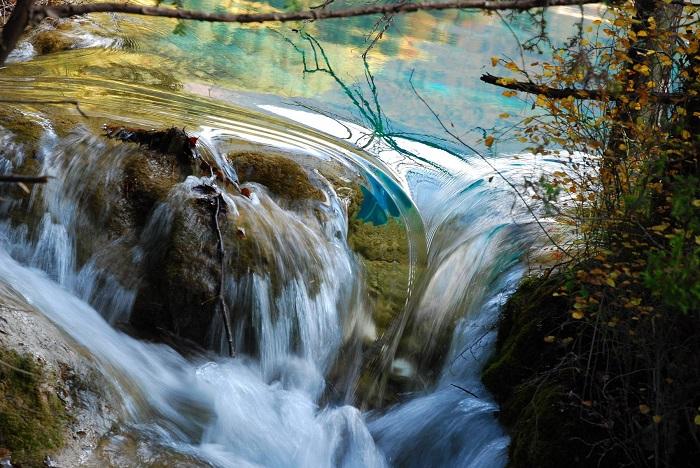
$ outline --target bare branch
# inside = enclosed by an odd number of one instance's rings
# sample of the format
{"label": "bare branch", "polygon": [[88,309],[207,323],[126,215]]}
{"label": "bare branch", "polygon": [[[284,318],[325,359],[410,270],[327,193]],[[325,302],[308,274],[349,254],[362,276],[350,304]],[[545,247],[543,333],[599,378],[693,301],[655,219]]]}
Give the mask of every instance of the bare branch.
{"label": "bare branch", "polygon": [[35,176],[13,175],[0,175],[0,183],[11,183],[40,184],[47,183],[50,177],[45,175],[41,176]]}
{"label": "bare branch", "polygon": [[445,132],[466,148],[470,150],[486,163],[515,193],[527,209],[539,227],[551,243],[563,254],[571,258],[573,256],[556,242],[556,241],[546,229],[533,209],[515,185],[500,171],[495,167],[491,161],[473,147],[466,142],[458,135],[449,129],[437,113],[423,97],[418,92],[413,83],[413,74],[410,75],[409,82],[413,92],[416,96],[425,106]]}
{"label": "bare branch", "polygon": [[88,117],[79,106],[79,101],[70,99],[58,100],[29,99],[0,99],[0,103],[19,104],[25,104],[29,105],[36,104],[70,104],[74,106],[80,115],[84,117]]}
{"label": "bare branch", "polygon": [[[533,94],[541,95],[555,99],[563,99],[571,97],[578,99],[603,101],[606,100],[615,100],[620,97],[620,93],[612,93],[606,90],[600,89],[555,88],[524,81],[514,81],[513,79],[495,76],[490,74],[484,74],[479,78],[483,82],[508,89]],[[661,103],[671,104],[678,103],[688,97],[682,93],[660,93],[652,91],[648,93]]]}
{"label": "bare branch", "polygon": [[212,13],[163,7],[151,7],[138,5],[114,3],[74,4],[34,7],[31,21],[39,21],[45,17],[65,17],[90,13],[109,12],[163,17],[211,22],[247,23],[280,22],[342,18],[382,14],[409,13],[423,10],[478,9],[487,11],[508,10],[523,10],[556,6],[578,5],[600,3],[594,0],[457,0],[445,2],[402,3],[372,5],[348,9],[330,10],[318,8],[296,12],[252,13],[237,14],[223,13]]}

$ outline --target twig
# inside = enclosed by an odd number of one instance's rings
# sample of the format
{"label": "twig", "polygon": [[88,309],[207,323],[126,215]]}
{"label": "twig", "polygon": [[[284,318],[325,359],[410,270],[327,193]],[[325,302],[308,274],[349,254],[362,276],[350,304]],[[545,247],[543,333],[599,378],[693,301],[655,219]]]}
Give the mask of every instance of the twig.
{"label": "twig", "polygon": [[17,372],[30,376],[35,377],[39,377],[37,374],[30,372],[20,368],[16,367],[9,363],[1,359],[0,360],[0,365],[2,365],[16,372]]}
{"label": "twig", "polygon": [[221,209],[222,196],[219,192],[216,197],[216,207],[214,215],[214,223],[218,238],[218,249],[220,260],[220,280],[218,294],[218,298],[224,324],[225,331],[228,344],[229,354],[231,357],[235,357],[235,353],[230,323],[230,318],[228,308],[224,296],[225,274],[225,250],[221,231],[218,219]]}
{"label": "twig", "polygon": [[0,183],[19,183],[40,184],[47,183],[50,177],[46,175],[38,176],[11,175],[10,175],[0,175]]}
{"label": "twig", "polygon": [[530,205],[515,185],[484,156],[447,127],[439,116],[426,100],[419,94],[412,81],[413,72],[409,79],[409,83],[414,93],[418,98],[427,108],[445,132],[468,149],[476,154],[480,158],[503,180],[508,184],[525,206],[534,219],[537,224],[545,235],[553,245],[565,255],[571,257],[569,253],[556,242],[545,228]]}
{"label": "twig", "polygon": [[460,386],[455,384],[452,384],[450,385],[478,399],[480,399],[477,395],[470,391]]}
{"label": "twig", "polygon": [[74,105],[79,114],[84,117],[89,117],[81,109],[77,100],[68,99],[62,100],[52,100],[30,99],[6,99],[2,98],[4,99],[0,99],[0,103],[17,104],[29,104],[27,105],[36,104],[69,104]]}
{"label": "twig", "polygon": [[[509,78],[495,76],[487,73],[481,76],[480,81],[507,89],[533,94],[542,95],[550,98],[557,99],[562,99],[572,97],[577,99],[602,101],[605,100],[615,100],[620,97],[620,93],[612,93],[606,90],[598,89],[557,88],[541,85],[531,82],[519,81],[515,81]],[[683,93],[660,93],[651,91],[649,94],[663,103],[676,103],[688,97]]]}

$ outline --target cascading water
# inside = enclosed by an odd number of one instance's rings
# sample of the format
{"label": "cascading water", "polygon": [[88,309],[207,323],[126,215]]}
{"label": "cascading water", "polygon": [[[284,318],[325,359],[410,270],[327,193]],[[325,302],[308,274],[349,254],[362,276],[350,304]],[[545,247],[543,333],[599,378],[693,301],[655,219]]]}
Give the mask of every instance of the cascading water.
{"label": "cascading water", "polygon": [[[38,126],[34,155],[13,128],[3,128],[0,170],[8,174],[34,160],[52,178],[43,189],[34,189],[29,200],[4,196],[0,229],[0,277],[3,284],[18,293],[93,357],[115,396],[121,426],[106,438],[100,452],[86,455],[86,464],[119,466],[166,465],[310,467],[450,466],[503,467],[509,442],[493,415],[497,410],[478,377],[494,338],[493,326],[500,305],[526,268],[524,255],[542,237],[529,214],[494,171],[516,180],[535,171],[561,167],[561,161],[542,161],[532,156],[493,158],[489,164],[474,158],[461,158],[410,139],[394,138],[405,153],[379,140],[363,151],[350,144],[372,131],[252,95],[248,109],[198,97],[169,85],[112,80],[103,70],[125,70],[109,49],[65,52],[66,73],[55,75],[52,55],[9,67],[0,81],[2,95],[78,99],[89,118],[16,106],[18,113]],[[369,297],[367,266],[349,244],[350,182],[363,186],[361,215],[398,223],[406,238],[405,306],[379,338],[373,318],[377,300]],[[134,187],[122,181],[144,158],[144,147],[107,138],[99,127],[105,123],[146,128],[176,125],[198,137],[196,161],[206,160],[212,171],[190,171],[175,178],[167,163],[153,156],[148,170],[172,184]],[[228,154],[261,151],[300,162],[315,195],[297,200],[255,181],[242,182]],[[221,315],[198,315],[217,294],[217,281],[223,278],[221,293],[232,315],[235,358],[226,357],[226,336]],[[232,228],[217,240],[203,187],[218,195],[225,208],[220,220]],[[159,193],[143,212],[125,209],[123,193]],[[167,334],[139,339],[131,326],[146,323],[152,332],[160,320],[170,320]],[[132,51],[116,57],[142,73],[149,57]],[[188,305],[188,280],[200,286],[209,295]],[[156,344],[149,339],[168,342],[172,334],[200,342],[196,346]],[[179,305],[193,310],[195,319],[186,322],[168,313]],[[411,392],[393,397],[391,407],[381,407],[382,397],[398,388]],[[186,270],[170,270],[164,259],[176,256]],[[171,301],[168,312],[151,303],[149,296]],[[227,249],[223,269],[217,255],[219,239]],[[183,235],[196,240],[184,248],[172,248]],[[379,388],[379,398],[364,400],[367,387]],[[195,82],[186,91],[202,93]]]}

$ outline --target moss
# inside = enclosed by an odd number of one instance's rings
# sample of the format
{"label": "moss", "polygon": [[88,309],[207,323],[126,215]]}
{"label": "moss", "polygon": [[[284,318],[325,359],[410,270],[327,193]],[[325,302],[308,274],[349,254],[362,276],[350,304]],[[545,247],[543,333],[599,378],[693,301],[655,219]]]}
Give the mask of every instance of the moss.
{"label": "moss", "polygon": [[525,280],[504,306],[499,327],[496,351],[482,372],[482,380],[501,406],[500,419],[511,435],[509,467],[536,467],[587,466],[592,462],[587,458],[589,450],[580,440],[589,439],[590,430],[578,423],[580,415],[577,411],[580,402],[571,391],[573,370],[552,371],[570,351],[567,339],[552,343],[545,342],[545,337],[550,335],[569,336],[576,331],[571,328],[579,325],[568,320],[569,300],[566,296],[552,296],[562,282],[562,277],[546,278],[530,278]]}
{"label": "moss", "polygon": [[374,302],[373,314],[374,320],[380,334],[386,331],[392,321],[402,309],[405,304],[409,270],[409,265],[404,263],[364,260],[365,275],[370,297]]}
{"label": "moss", "polygon": [[409,271],[408,240],[405,227],[397,219],[391,219],[386,224],[376,225],[357,219],[352,219],[349,226],[348,243],[352,250],[359,254],[365,270],[366,281],[370,296],[374,302],[373,317],[380,335],[386,330],[391,322],[401,311],[405,305]]}
{"label": "moss", "polygon": [[556,281],[541,283],[535,279],[526,279],[510,298],[504,307],[499,325],[497,351],[484,368],[482,379],[492,393],[501,401],[509,398],[514,387],[511,383],[523,381],[534,373],[539,362],[531,358],[552,350],[543,340],[556,325],[555,317],[568,310],[566,300],[550,296]]}
{"label": "moss", "polygon": [[321,190],[313,184],[308,174],[301,165],[289,158],[281,155],[246,152],[229,154],[228,159],[235,169],[241,182],[255,182],[266,186],[274,195],[291,200],[302,200],[306,199],[323,200],[324,196]]}
{"label": "moss", "polygon": [[64,33],[54,30],[45,30],[37,33],[31,40],[31,42],[38,54],[42,55],[67,50],[73,46],[75,40]]}
{"label": "moss", "polygon": [[[17,142],[23,145],[27,156],[34,156],[36,152],[38,143],[44,131],[43,127],[36,122],[35,119],[30,119],[16,108],[8,105],[4,105],[0,107],[0,126],[11,132],[15,137]],[[0,148],[0,152],[5,151],[5,148]]]}
{"label": "moss", "polygon": [[63,446],[66,427],[69,419],[63,404],[47,385],[48,377],[45,369],[30,356],[26,355],[22,356],[13,351],[0,348],[0,402],[0,446],[11,451],[12,461],[15,466],[43,466],[43,460],[51,452]]}
{"label": "moss", "polygon": [[357,219],[352,220],[350,224],[349,231],[348,242],[351,248],[366,259],[372,261],[408,263],[408,240],[405,226],[396,219],[392,217],[386,224],[378,225]]}

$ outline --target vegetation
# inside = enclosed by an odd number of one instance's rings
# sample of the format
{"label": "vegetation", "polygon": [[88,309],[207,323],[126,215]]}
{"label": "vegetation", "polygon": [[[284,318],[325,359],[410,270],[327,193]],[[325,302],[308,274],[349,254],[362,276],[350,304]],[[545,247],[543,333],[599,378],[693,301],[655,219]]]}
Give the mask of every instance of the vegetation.
{"label": "vegetation", "polygon": [[48,453],[62,446],[68,416],[62,403],[47,385],[47,375],[41,364],[37,363],[33,357],[0,348],[0,447],[10,451],[14,466],[43,466],[44,459]]}
{"label": "vegetation", "polygon": [[[585,26],[563,47],[553,46],[544,35],[523,45],[529,48],[552,47],[552,60],[520,64],[494,56],[492,62],[513,72],[513,77],[484,76],[483,80],[505,88],[504,95],[513,97],[525,91],[538,113],[514,124],[514,137],[531,144],[533,151],[545,154],[556,145],[570,158],[569,170],[528,184],[537,199],[573,230],[572,240],[555,253],[558,267],[525,283],[505,307],[497,354],[484,372],[484,380],[503,405],[503,421],[512,429],[511,466],[692,466],[700,455],[700,362],[697,351],[700,340],[700,64],[699,7],[686,2],[632,1],[612,4],[605,16]],[[484,140],[492,147],[506,132],[496,130]]]}

